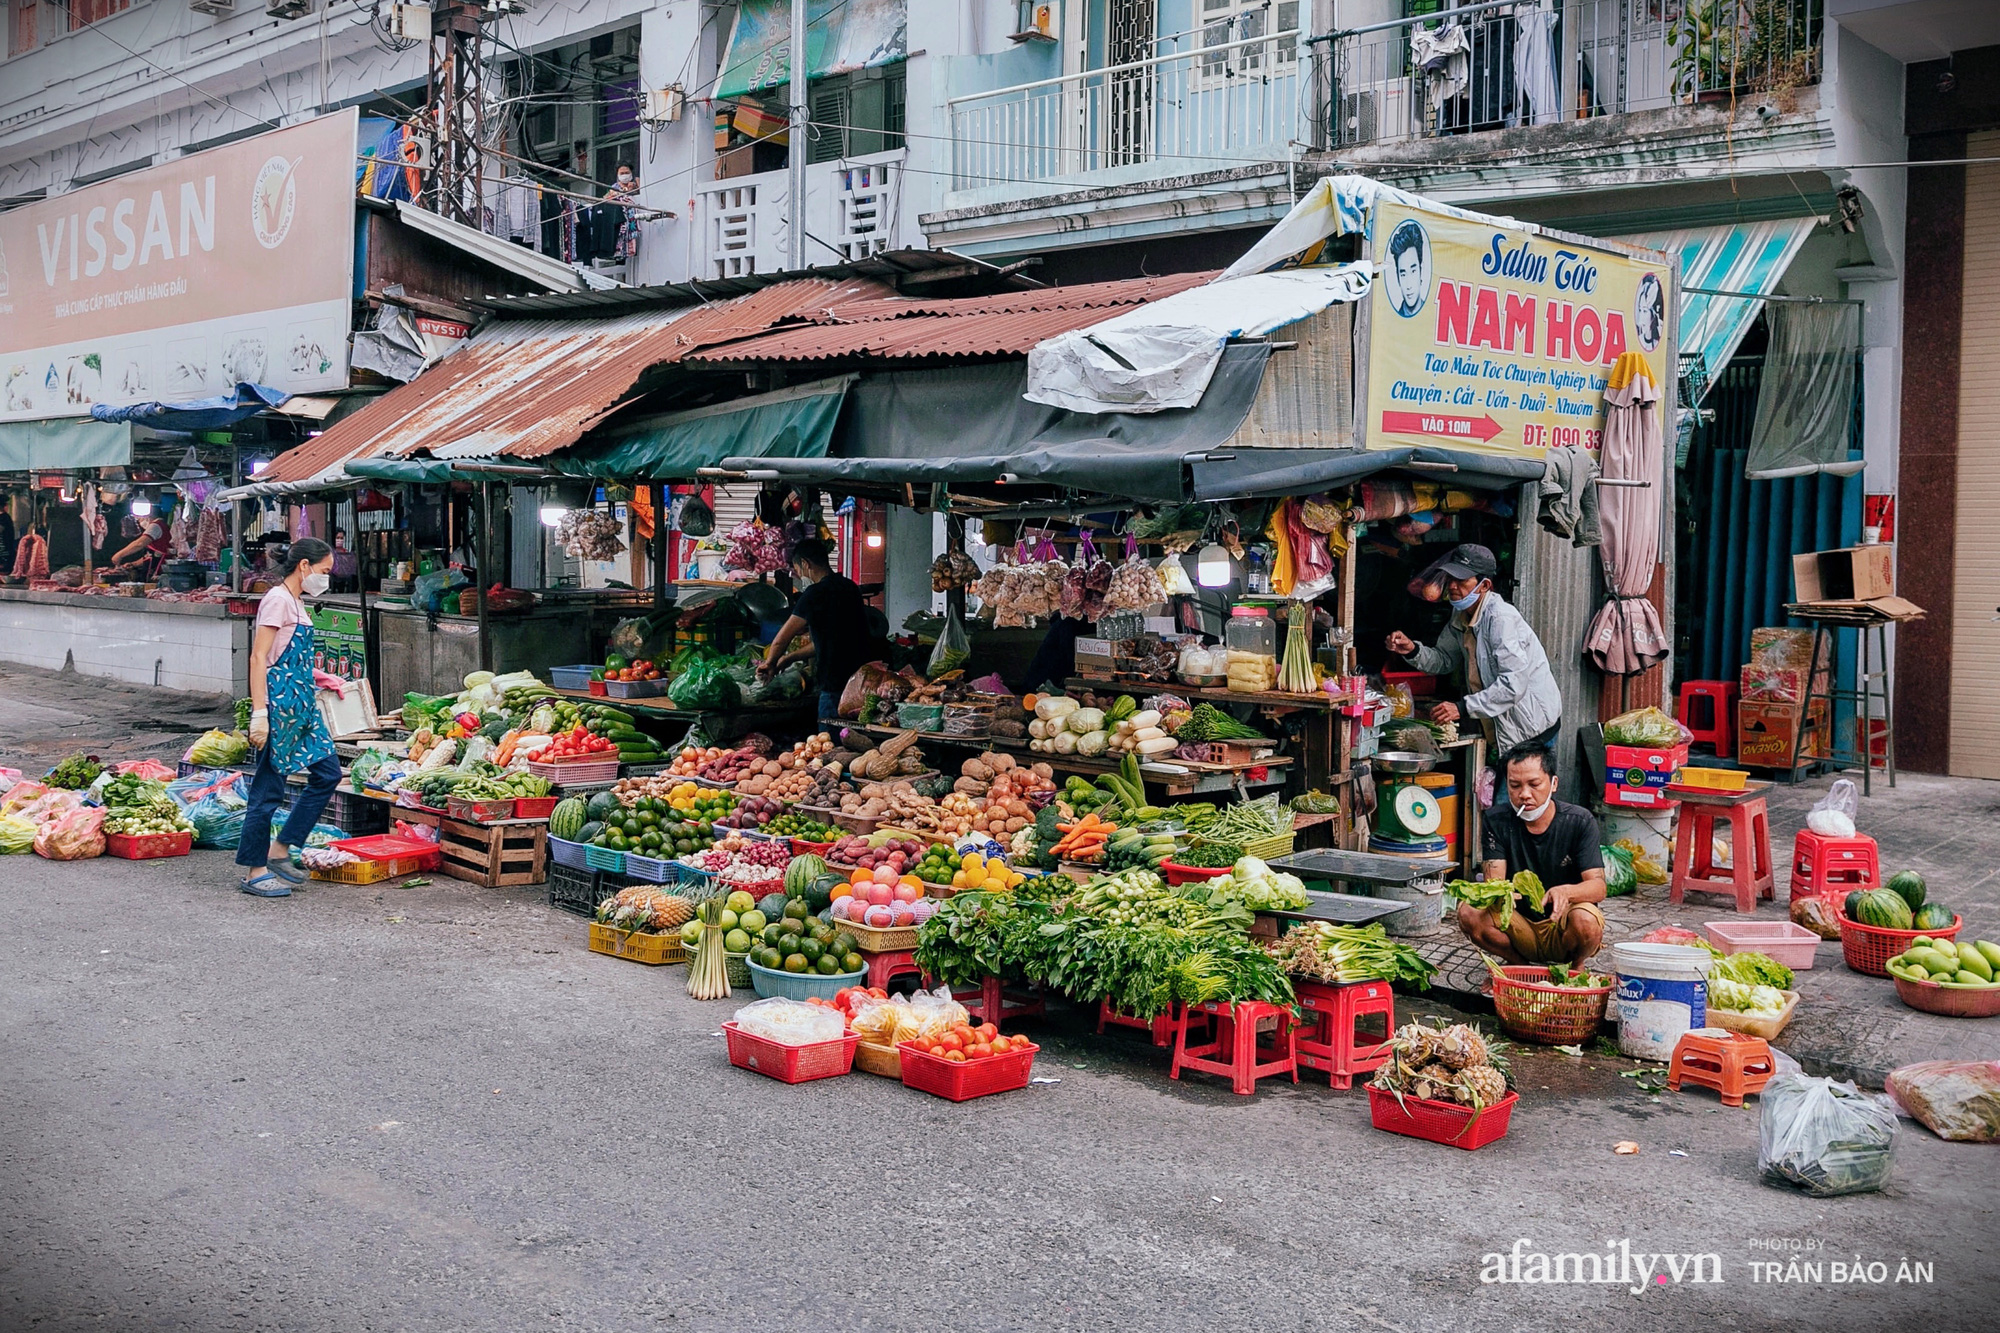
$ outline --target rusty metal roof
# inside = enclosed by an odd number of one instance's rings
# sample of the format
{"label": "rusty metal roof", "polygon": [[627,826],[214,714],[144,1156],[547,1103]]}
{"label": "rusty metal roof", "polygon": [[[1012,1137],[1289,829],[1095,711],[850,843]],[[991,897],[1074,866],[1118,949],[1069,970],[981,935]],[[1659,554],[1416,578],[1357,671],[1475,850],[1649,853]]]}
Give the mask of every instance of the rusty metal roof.
{"label": "rusty metal roof", "polygon": [[1129,308],[1207,283],[1214,274],[1197,273],[1089,284],[994,296],[931,300],[889,297],[834,306],[824,313],[806,317],[815,321],[693,353],[687,360],[705,364],[753,362],[1023,355],[1044,339],[1099,322]]}
{"label": "rusty metal roof", "polygon": [[428,452],[436,456],[542,458],[571,444],[632,394],[647,370],[681,360],[700,349],[755,335],[789,320],[824,317],[841,304],[879,299],[893,290],[873,278],[807,279],[777,284],[727,302],[593,320],[527,320],[495,322],[428,371],[277,459],[259,475],[259,481],[304,481],[347,460]]}

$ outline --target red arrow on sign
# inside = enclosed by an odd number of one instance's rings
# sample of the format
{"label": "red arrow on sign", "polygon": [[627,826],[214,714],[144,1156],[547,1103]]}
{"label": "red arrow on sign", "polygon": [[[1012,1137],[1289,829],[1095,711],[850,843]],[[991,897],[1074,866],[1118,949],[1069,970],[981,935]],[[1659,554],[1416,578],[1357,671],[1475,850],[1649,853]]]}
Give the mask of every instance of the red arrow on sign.
{"label": "red arrow on sign", "polygon": [[1485,443],[1502,434],[1504,427],[1489,415],[1473,417],[1414,412],[1386,411],[1382,415],[1382,429],[1389,433],[1428,435],[1460,440],[1475,439]]}

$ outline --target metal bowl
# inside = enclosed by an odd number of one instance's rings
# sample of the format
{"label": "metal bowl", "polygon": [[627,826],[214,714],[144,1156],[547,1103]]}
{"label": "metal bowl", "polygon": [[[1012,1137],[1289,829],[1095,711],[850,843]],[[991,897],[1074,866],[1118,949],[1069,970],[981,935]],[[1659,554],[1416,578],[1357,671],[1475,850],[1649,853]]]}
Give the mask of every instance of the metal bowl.
{"label": "metal bowl", "polygon": [[1391,751],[1377,753],[1372,760],[1374,766],[1381,771],[1398,774],[1413,774],[1431,771],[1440,761],[1438,757],[1409,751]]}

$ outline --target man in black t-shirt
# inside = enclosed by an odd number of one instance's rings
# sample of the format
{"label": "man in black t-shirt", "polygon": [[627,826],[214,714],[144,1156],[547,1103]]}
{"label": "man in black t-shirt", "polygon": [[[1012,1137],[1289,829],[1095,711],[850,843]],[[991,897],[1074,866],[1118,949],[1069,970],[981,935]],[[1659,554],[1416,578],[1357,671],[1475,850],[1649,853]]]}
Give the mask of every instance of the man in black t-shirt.
{"label": "man in black t-shirt", "polygon": [[1536,873],[1547,891],[1540,911],[1517,897],[1508,927],[1500,928],[1490,911],[1461,904],[1457,915],[1462,930],[1476,945],[1508,962],[1580,964],[1601,946],[1605,922],[1598,904],[1607,896],[1598,825],[1587,809],[1556,800],[1552,757],[1533,742],[1515,747],[1502,758],[1507,792],[1485,813],[1481,873],[1487,881],[1509,878],[1523,869]]}
{"label": "man in black t-shirt", "polygon": [[[805,539],[794,546],[791,568],[801,587],[789,617],[774,638],[757,674],[766,679],[793,662],[813,657],[821,720],[838,716],[839,695],[854,671],[874,656],[866,624],[864,600],[855,582],[831,570],[829,544],[819,539]],[[811,647],[786,652],[797,635],[810,631]]]}

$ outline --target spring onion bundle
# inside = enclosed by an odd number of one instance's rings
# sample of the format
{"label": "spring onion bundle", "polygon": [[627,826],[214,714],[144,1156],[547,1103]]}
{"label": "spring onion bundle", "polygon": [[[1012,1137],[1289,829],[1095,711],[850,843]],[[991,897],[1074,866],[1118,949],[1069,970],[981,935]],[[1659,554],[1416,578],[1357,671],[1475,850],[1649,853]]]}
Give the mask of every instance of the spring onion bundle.
{"label": "spring onion bundle", "polygon": [[1309,693],[1317,689],[1318,681],[1311,655],[1310,634],[1312,612],[1309,604],[1295,601],[1290,609],[1286,642],[1278,679],[1278,689],[1285,692]]}
{"label": "spring onion bundle", "polygon": [[1406,981],[1426,989],[1436,969],[1411,948],[1388,939],[1382,925],[1350,926],[1308,921],[1268,946],[1287,972],[1324,981],[1344,983],[1373,980]]}
{"label": "spring onion bundle", "polygon": [[1173,734],[1179,743],[1194,743],[1225,740],[1260,740],[1264,738],[1257,732],[1211,704],[1203,703],[1195,706]]}

